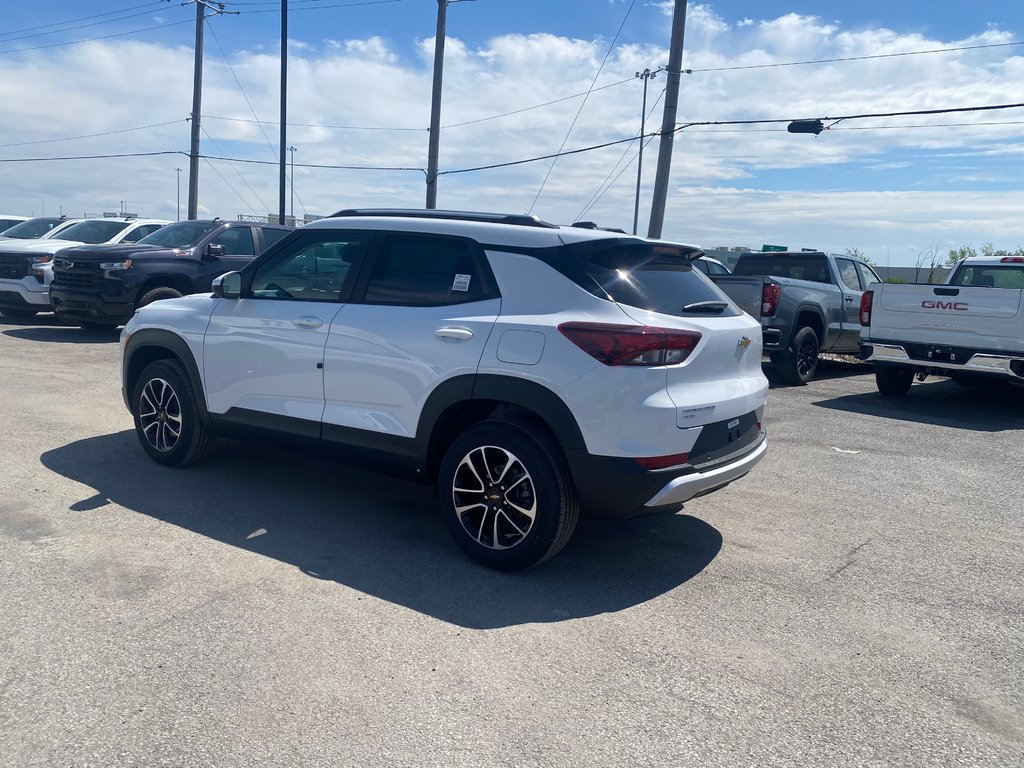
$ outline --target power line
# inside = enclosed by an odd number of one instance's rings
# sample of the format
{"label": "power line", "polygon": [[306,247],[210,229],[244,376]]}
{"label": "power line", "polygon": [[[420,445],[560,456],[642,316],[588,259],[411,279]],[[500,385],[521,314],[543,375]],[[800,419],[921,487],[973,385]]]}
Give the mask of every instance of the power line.
{"label": "power line", "polygon": [[117,153],[90,155],[47,157],[15,158],[0,158],[0,163],[13,163],[76,160],[111,159],[122,158],[148,157],[174,155],[183,155],[188,156],[188,152],[178,151],[154,151],[152,152]]}
{"label": "power line", "polygon": [[[639,150],[629,162],[621,168],[615,176],[593,200],[586,209],[582,215],[585,215],[593,209],[601,199],[618,181],[621,176],[639,157]],[[647,139],[644,145],[645,149],[658,135],[650,135]]]}
{"label": "power line", "polygon": [[170,0],[157,0],[150,2],[131,6],[117,10],[81,17],[29,27],[4,32],[0,32],[0,37],[52,27],[65,25],[118,14],[156,5],[161,5]]}
{"label": "power line", "polygon": [[707,68],[688,68],[682,71],[686,74],[761,69],[830,63],[890,58],[952,52],[994,48],[1024,45],[1024,41],[1014,41],[1016,42],[996,43],[902,52],[822,59],[749,65],[741,65]]}
{"label": "power line", "polygon": [[[288,127],[302,127],[343,130],[372,131],[409,131],[422,132],[428,130],[424,128],[363,126],[319,124],[288,122]],[[259,123],[263,125],[281,125],[277,122],[266,120],[252,120],[244,118],[202,115],[203,119],[248,123]]]}
{"label": "power line", "polygon": [[[296,167],[306,168],[340,170],[373,171],[416,171],[426,174],[426,169],[417,167],[375,166],[341,165],[309,163],[295,163]],[[206,159],[233,162],[266,165],[277,165],[276,161],[261,160],[207,155],[200,155]]]}
{"label": "power line", "polygon": [[42,36],[46,36],[65,33],[71,31],[115,22],[153,14],[153,9],[139,12],[104,20],[91,22],[49,31],[38,32],[12,37],[7,37],[1,42],[6,43],[18,40]]}
{"label": "power line", "polygon": [[254,208],[250,202],[245,198],[241,194],[219,171],[205,156],[201,156],[206,162],[206,164],[222,181],[242,202],[244,206],[250,210],[254,210]]}
{"label": "power line", "polygon": [[193,23],[191,19],[184,20],[153,25],[143,28],[123,32],[83,39],[22,48],[4,50],[0,50],[0,54],[18,53],[84,43],[94,41],[103,40],[148,32],[158,29],[189,23]]}
{"label": "power line", "polygon": [[[263,208],[269,211],[270,210],[260,196],[247,180],[233,164],[230,164],[232,169],[249,189],[254,195]],[[201,130],[217,151],[223,154],[223,150],[219,146],[210,134],[206,131],[205,127],[201,126]]]}
{"label": "power line", "polygon": [[125,133],[176,124],[183,121],[180,119],[142,126],[107,131],[103,132],[66,137],[21,142],[0,144],[0,148],[34,145],[40,144],[93,138]]}
{"label": "power line", "polygon": [[[289,12],[315,11],[339,8],[347,8],[361,6],[369,6],[404,2],[404,0],[364,0],[360,2],[341,3],[329,5],[289,8]],[[278,8],[248,10],[243,13],[250,14],[274,13],[277,14],[280,12]],[[273,4],[280,6],[279,2]]]}
{"label": "power line", "polygon": [[531,213],[539,198],[556,164],[561,152],[564,148],[579,117],[582,112],[597,81],[635,5],[636,0],[632,0],[616,33],[606,53],[574,118],[556,154],[552,156],[552,162],[527,212]]}

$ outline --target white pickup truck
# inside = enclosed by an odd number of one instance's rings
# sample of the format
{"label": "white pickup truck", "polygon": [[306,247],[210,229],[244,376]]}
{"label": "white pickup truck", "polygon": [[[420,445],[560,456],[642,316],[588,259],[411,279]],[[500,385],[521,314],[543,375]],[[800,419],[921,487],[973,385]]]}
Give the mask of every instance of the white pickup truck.
{"label": "white pickup truck", "polygon": [[948,376],[960,382],[1001,379],[1024,385],[1024,258],[1017,256],[1001,257],[971,257],[960,262],[942,285],[900,284],[877,284],[863,294],[860,310],[861,332],[861,358],[874,364],[877,387],[883,395],[902,396],[909,391],[915,375],[921,380],[929,374]]}

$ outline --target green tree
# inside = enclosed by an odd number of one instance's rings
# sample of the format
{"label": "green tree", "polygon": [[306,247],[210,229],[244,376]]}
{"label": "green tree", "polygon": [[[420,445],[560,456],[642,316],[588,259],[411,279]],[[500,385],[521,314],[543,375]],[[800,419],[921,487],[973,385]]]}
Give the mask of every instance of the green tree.
{"label": "green tree", "polygon": [[856,258],[862,260],[872,267],[877,266],[875,262],[864,254],[859,248],[853,247],[849,247],[845,249],[845,255],[852,258]]}
{"label": "green tree", "polygon": [[[968,245],[964,245],[959,248],[950,250],[945,263],[946,268],[953,268],[961,261],[966,258],[978,255],[974,248]],[[986,248],[991,248],[991,244],[987,244],[983,249],[983,253]]]}

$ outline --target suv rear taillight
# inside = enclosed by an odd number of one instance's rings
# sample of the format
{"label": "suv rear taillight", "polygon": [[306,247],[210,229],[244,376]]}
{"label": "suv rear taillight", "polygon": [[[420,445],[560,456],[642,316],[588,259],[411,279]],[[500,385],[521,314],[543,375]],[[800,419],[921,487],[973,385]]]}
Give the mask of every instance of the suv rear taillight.
{"label": "suv rear taillight", "polygon": [[865,327],[870,326],[873,301],[873,291],[866,291],[861,295],[860,310],[860,324]]}
{"label": "suv rear taillight", "polygon": [[694,331],[685,331],[648,326],[634,326],[596,323],[570,322],[560,324],[557,329],[578,347],[605,365],[614,366],[655,366],[676,364],[685,361],[701,339],[701,333]]}
{"label": "suv rear taillight", "polygon": [[774,315],[778,308],[781,294],[781,288],[779,284],[773,283],[767,283],[763,284],[761,314],[765,316],[770,316]]}
{"label": "suv rear taillight", "polygon": [[1024,257],[1018,257],[1005,257],[1001,258],[1000,263],[1024,263]]}

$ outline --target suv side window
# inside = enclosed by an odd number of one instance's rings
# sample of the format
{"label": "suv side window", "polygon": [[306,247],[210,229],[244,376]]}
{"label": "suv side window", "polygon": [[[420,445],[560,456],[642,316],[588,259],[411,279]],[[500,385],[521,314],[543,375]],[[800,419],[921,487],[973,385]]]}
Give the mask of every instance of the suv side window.
{"label": "suv side window", "polygon": [[476,301],[487,297],[485,287],[486,276],[482,275],[469,243],[465,240],[436,236],[395,234],[387,237],[376,259],[365,293],[365,303],[394,304],[413,306],[440,306]]}
{"label": "suv side window", "polygon": [[862,290],[859,280],[856,265],[852,260],[837,257],[836,262],[842,283],[851,290],[856,291]]}
{"label": "suv side window", "polygon": [[251,298],[338,302],[348,295],[360,263],[372,238],[372,233],[340,233],[324,232],[303,236],[293,241],[271,259],[260,264],[256,269],[249,293]]}
{"label": "suv side window", "polygon": [[290,234],[290,230],[280,229],[265,227],[260,228],[263,240],[263,246],[264,250],[268,249],[289,234]]}
{"label": "suv side window", "polygon": [[728,275],[729,273],[727,269],[720,265],[714,262],[708,262],[707,266],[708,268],[708,274],[713,275]]}
{"label": "suv side window", "polygon": [[225,255],[255,255],[252,233],[250,227],[246,226],[228,227],[212,240],[210,244],[222,244],[225,248]]}
{"label": "suv side window", "polygon": [[856,266],[862,282],[865,288],[874,283],[881,283],[882,281],[874,271],[870,267],[857,261]]}

